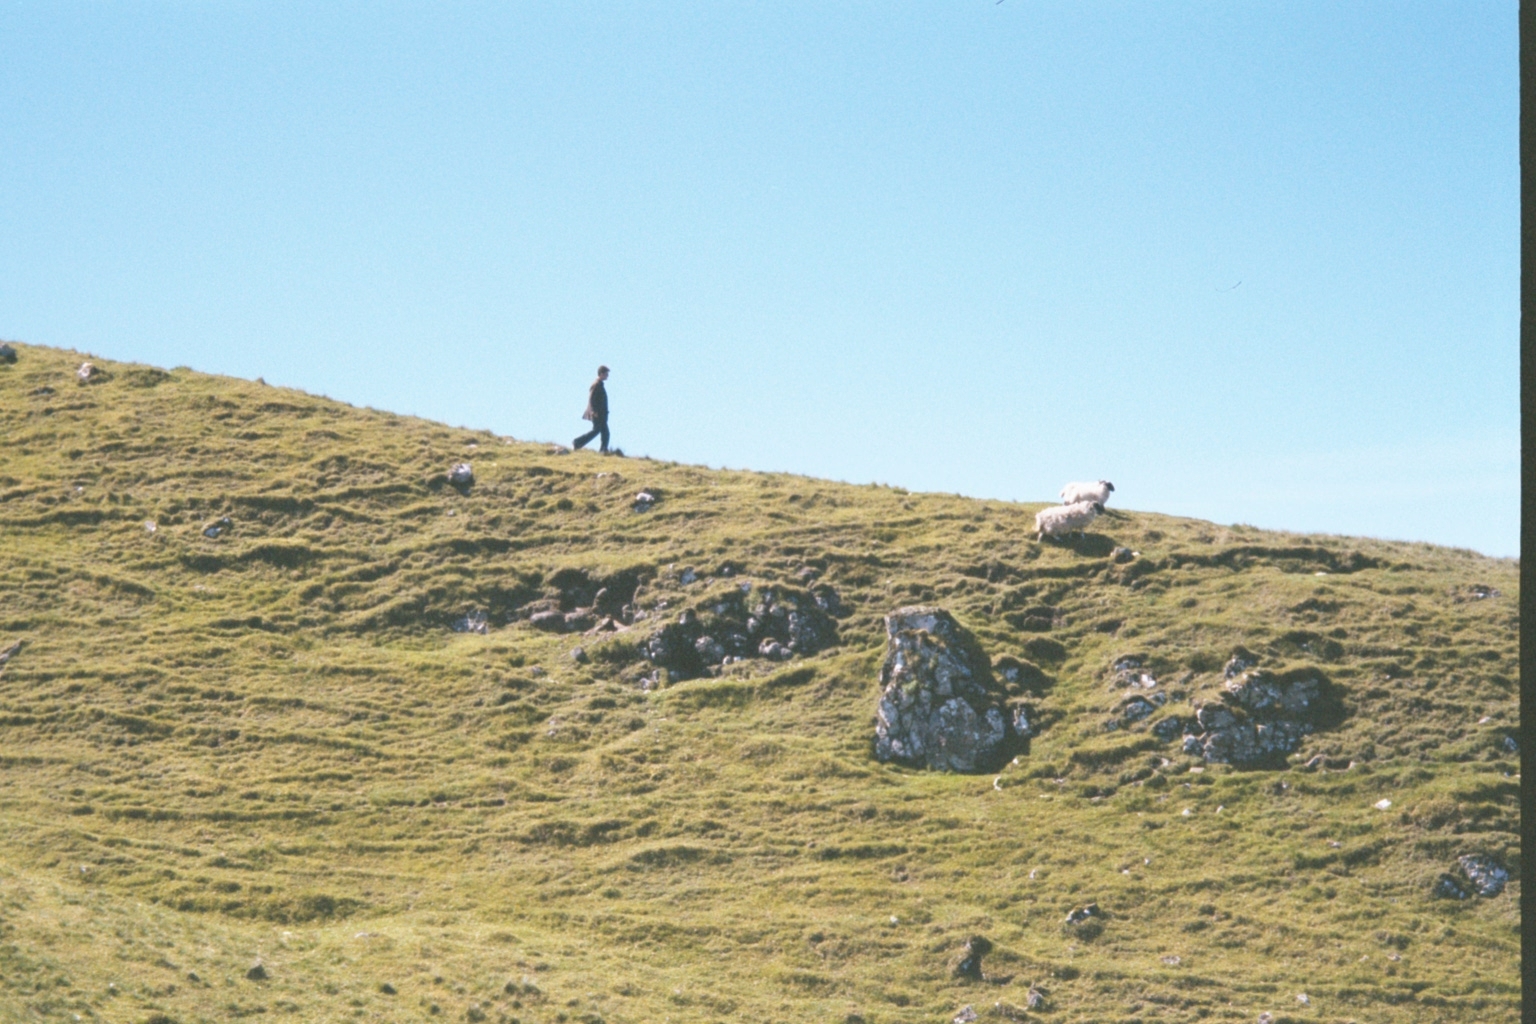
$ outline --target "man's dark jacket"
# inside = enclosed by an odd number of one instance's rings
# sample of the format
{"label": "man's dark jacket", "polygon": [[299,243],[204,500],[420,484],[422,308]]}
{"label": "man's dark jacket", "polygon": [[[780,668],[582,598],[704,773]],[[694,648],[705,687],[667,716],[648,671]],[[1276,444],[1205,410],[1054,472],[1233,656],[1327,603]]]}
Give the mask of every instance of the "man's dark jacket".
{"label": "man's dark jacket", "polygon": [[597,423],[605,422],[608,417],[608,406],[606,393],[603,381],[600,379],[593,382],[590,389],[588,405],[583,415],[584,419]]}

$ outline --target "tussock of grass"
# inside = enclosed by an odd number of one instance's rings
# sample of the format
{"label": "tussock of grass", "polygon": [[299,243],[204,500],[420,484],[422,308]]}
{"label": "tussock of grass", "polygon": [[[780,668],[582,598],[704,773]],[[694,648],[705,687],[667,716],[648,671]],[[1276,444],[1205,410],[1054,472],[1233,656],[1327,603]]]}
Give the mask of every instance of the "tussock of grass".
{"label": "tussock of grass", "polygon": [[[1116,509],[1080,540],[1032,543],[1033,506],[576,454],[235,380],[92,360],[105,372],[81,386],[73,353],[20,345],[18,362],[0,366],[0,650],[23,639],[0,681],[0,1015],[11,1019],[644,1021],[721,1019],[892,1022],[946,1019],[967,1003],[990,1019],[1157,1020],[1515,1020],[1518,881],[1493,899],[1432,900],[1434,880],[1469,851],[1518,867],[1516,800],[1516,564],[1427,545],[1283,534]],[[943,605],[973,632],[1041,733],[997,775],[945,776],[875,763],[870,747],[885,611],[913,602]],[[803,593],[806,568],[841,597],[837,647],[783,664],[754,659],[647,693],[633,641],[686,608],[704,609],[745,582]],[[1223,664],[1240,647],[1271,672],[1325,679],[1336,713],[1275,771],[1199,764],[1152,729],[1224,691]],[[601,581],[628,589],[649,618],[610,638],[540,634],[522,621],[528,609],[590,601]],[[1136,657],[1169,698],[1149,717],[1127,723],[1115,662]],[[975,933],[992,941],[981,982],[953,976],[950,964]],[[458,460],[474,463],[476,484],[461,494],[443,475]],[[469,610],[486,613],[488,635],[452,631]],[[1092,927],[1063,925],[1066,912],[1094,901]],[[661,497],[648,513],[631,505],[641,487]]]}

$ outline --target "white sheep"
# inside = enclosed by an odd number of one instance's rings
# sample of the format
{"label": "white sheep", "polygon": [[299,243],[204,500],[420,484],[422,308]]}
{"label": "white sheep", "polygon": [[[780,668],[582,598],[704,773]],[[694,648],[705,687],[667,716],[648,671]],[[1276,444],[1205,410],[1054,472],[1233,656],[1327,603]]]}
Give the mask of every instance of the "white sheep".
{"label": "white sheep", "polygon": [[1082,502],[1095,502],[1101,505],[1107,503],[1109,494],[1115,490],[1114,485],[1106,480],[1101,480],[1096,483],[1076,482],[1066,484],[1059,493],[1064,506]]}
{"label": "white sheep", "polygon": [[1046,537],[1076,531],[1080,532],[1100,514],[1104,511],[1103,505],[1097,502],[1084,501],[1067,505],[1047,507],[1038,512],[1035,518],[1035,527],[1037,531],[1037,540],[1042,540]]}

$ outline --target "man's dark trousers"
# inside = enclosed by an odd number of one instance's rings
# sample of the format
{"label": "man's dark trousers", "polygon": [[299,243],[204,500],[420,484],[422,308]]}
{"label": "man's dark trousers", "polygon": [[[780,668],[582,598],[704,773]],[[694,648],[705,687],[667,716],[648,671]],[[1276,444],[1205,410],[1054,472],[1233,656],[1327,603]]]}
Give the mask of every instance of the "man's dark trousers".
{"label": "man's dark trousers", "polygon": [[604,452],[608,451],[608,445],[610,436],[606,418],[595,419],[593,429],[589,432],[576,438],[573,443],[574,449],[580,449],[593,439],[601,435],[600,450]]}

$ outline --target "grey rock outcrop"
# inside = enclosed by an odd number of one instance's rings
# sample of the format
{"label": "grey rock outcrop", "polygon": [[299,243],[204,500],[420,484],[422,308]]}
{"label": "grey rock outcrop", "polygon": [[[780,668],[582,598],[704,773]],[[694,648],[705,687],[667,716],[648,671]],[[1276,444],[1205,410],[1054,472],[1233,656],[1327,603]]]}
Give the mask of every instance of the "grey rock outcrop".
{"label": "grey rock outcrop", "polygon": [[529,621],[534,628],[551,632],[565,632],[565,615],[557,610],[549,609],[535,612],[530,616]]}
{"label": "grey rock outcrop", "polygon": [[18,357],[15,348],[9,344],[0,344],[0,363],[15,363]]}
{"label": "grey rock outcrop", "polygon": [[1431,890],[1433,896],[1444,899],[1463,900],[1470,898],[1472,894],[1463,879],[1459,879],[1451,873],[1442,873],[1437,879]]}
{"label": "grey rock outcrop", "polygon": [[1474,894],[1484,897],[1492,897],[1502,892],[1509,878],[1509,871],[1490,857],[1478,854],[1466,854],[1459,857],[1457,864],[1459,876],[1442,876],[1453,878],[1458,885],[1466,891],[1468,895]]}
{"label": "grey rock outcrop", "polygon": [[645,615],[638,614],[633,602],[641,584],[641,572],[631,569],[601,576],[582,569],[568,568],[552,573],[545,584],[545,596],[521,607],[533,628],[560,633],[583,632],[611,632],[628,626]]}
{"label": "grey rock outcrop", "polygon": [[697,606],[683,611],[675,621],[658,629],[639,644],[640,653],[655,666],[668,669],[668,677],[674,681],[702,676],[721,665],[752,656],[781,661],[813,654],[838,643],[836,624],[811,593],[789,586],[767,585],[754,592],[737,587],[702,599]]}
{"label": "grey rock outcrop", "polygon": [[1105,721],[1105,728],[1110,731],[1131,726],[1152,716],[1157,709],[1165,705],[1168,699],[1167,694],[1158,688],[1158,681],[1150,672],[1146,671],[1140,656],[1128,655],[1117,659],[1111,667],[1111,689],[1125,689],[1117,706],[1115,717]]}
{"label": "grey rock outcrop", "polygon": [[1013,718],[1004,706],[1003,693],[993,677],[989,661],[973,637],[944,610],[931,607],[905,607],[886,615],[887,655],[880,674],[883,690],[877,709],[875,756],[882,761],[896,761],[932,769],[969,773],[987,771],[1004,761],[1019,738]]}
{"label": "grey rock outcrop", "polygon": [[1256,667],[1258,663],[1258,658],[1245,648],[1238,647],[1224,667],[1223,674],[1225,679],[1233,679],[1249,669]]}
{"label": "grey rock outcrop", "polygon": [[1311,673],[1290,673],[1284,676],[1254,669],[1228,681],[1221,701],[1201,704],[1195,715],[1200,733],[1184,737],[1184,751],[1211,761],[1252,768],[1278,766],[1312,732],[1331,723],[1341,711],[1325,680]]}
{"label": "grey rock outcrop", "polygon": [[478,609],[472,609],[452,623],[451,627],[454,632],[462,633],[487,634],[489,630],[488,618],[485,611]]}

